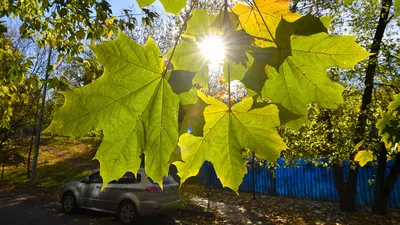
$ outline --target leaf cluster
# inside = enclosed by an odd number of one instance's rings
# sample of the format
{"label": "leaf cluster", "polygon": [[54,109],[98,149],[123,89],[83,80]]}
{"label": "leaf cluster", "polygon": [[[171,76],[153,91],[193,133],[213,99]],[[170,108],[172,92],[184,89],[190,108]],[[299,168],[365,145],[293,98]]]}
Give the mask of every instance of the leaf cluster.
{"label": "leaf cluster", "polygon": [[[306,121],[308,103],[315,103],[324,108],[335,109],[341,104],[343,87],[329,79],[326,70],[331,67],[352,69],[355,64],[369,55],[366,51],[355,43],[355,36],[332,36],[328,34],[329,18],[318,18],[309,14],[305,16],[289,11],[289,0],[257,0],[252,2],[235,3],[233,7],[225,4],[218,15],[201,10],[194,10],[189,21],[185,19],[180,42],[172,48],[166,56],[162,56],[159,49],[151,38],[142,46],[120,33],[116,40],[103,42],[92,49],[104,69],[104,74],[89,85],[63,93],[66,99],[64,106],[54,114],[54,119],[47,131],[74,136],[80,136],[94,129],[103,129],[104,138],[95,158],[100,161],[100,171],[105,183],[117,179],[127,171],[135,172],[139,169],[141,157],[143,153],[147,175],[162,186],[162,177],[168,173],[168,166],[173,162],[177,167],[182,181],[197,174],[204,161],[211,161],[223,185],[237,191],[243,177],[247,171],[242,153],[249,148],[257,157],[274,161],[287,146],[275,129],[282,124],[297,128]],[[240,80],[245,86],[250,96],[235,104],[230,98],[224,103],[196,89],[200,86],[208,88],[209,60],[200,54],[199,42],[211,35],[218,35],[225,41],[226,57],[222,63],[225,77],[229,89],[232,79]],[[181,4],[174,5],[172,1],[162,1],[167,11],[176,12]],[[185,111],[185,115],[180,126],[181,136],[178,132],[178,117],[180,104]],[[153,1],[139,1],[139,5],[147,5]]]}

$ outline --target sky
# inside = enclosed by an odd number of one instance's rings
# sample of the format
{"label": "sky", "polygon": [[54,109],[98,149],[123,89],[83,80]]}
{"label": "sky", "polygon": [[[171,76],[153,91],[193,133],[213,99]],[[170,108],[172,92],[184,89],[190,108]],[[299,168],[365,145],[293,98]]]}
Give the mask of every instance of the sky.
{"label": "sky", "polygon": [[137,0],[109,0],[108,2],[110,3],[113,13],[113,14],[118,15],[122,12],[122,9],[127,8],[131,8],[131,6],[133,6],[132,8],[136,9],[135,10],[134,13],[141,13],[141,11],[136,1]]}
{"label": "sky", "polygon": [[[121,15],[122,10],[127,8],[133,10],[132,13],[142,14],[143,13],[138,4],[136,0],[108,0],[114,15]],[[159,0],[156,0],[151,6],[155,8],[157,12],[162,11],[163,11],[161,3],[160,4]]]}

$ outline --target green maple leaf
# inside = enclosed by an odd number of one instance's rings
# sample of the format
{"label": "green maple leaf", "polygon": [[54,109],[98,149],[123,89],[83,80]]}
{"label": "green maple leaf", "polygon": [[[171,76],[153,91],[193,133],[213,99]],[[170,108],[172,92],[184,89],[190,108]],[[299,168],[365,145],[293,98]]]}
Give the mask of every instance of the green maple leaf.
{"label": "green maple leaf", "polygon": [[211,97],[199,92],[198,95],[208,106],[204,109],[205,125],[203,131],[203,137],[198,137],[187,133],[180,136],[178,145],[181,149],[182,159],[185,162],[176,162],[175,165],[177,166],[182,183],[188,178],[197,174],[204,161],[210,161],[213,165],[217,175],[223,185],[232,189],[237,192],[239,186],[244,176],[247,172],[246,165],[241,153],[243,148],[249,148],[255,152],[258,157],[272,161],[274,161],[279,157],[280,151],[287,147],[275,129],[279,124],[278,108],[274,105],[270,105],[260,108],[250,110],[253,104],[253,98],[247,98],[229,109],[227,105]]}
{"label": "green maple leaf", "polygon": [[[279,105],[286,112],[282,116],[288,115],[292,118],[280,118],[293,128],[298,129],[307,119],[307,105],[313,101],[326,108],[336,108],[341,104],[343,87],[336,83],[331,81],[325,71],[331,67],[338,67],[346,69],[352,69],[354,65],[369,55],[365,50],[356,44],[353,37],[341,36],[328,36],[327,31],[332,18],[328,17],[318,18],[309,14],[302,16],[298,14],[292,14],[288,9],[289,1],[260,0],[254,3],[264,7],[261,13],[264,18],[264,22],[254,6],[250,7],[237,4],[233,11],[238,15],[244,29],[254,35],[261,38],[255,42],[256,46],[249,51],[254,60],[241,81],[249,89],[256,93],[261,93],[262,97],[266,98]],[[281,16],[270,21],[266,20],[276,13]],[[287,22],[288,15],[292,17]]]}
{"label": "green maple leaf", "polygon": [[187,25],[184,35],[185,36],[191,37],[192,36],[209,35],[215,32],[217,30],[212,26],[217,16],[218,15],[213,14],[209,14],[204,10],[193,10],[192,15],[192,16],[188,22]]}
{"label": "green maple leaf", "polygon": [[388,110],[395,116],[399,116],[400,114],[399,115],[400,109],[400,94],[398,94],[394,96],[394,101],[390,102],[389,107],[388,105]]}
{"label": "green maple leaf", "polygon": [[178,95],[180,99],[182,105],[196,104],[198,100],[197,91],[198,90],[194,87],[193,87],[187,92],[180,93],[179,95]]}
{"label": "green maple leaf", "polygon": [[[287,57],[291,55],[291,40],[293,35],[302,36],[308,36],[314,34],[323,32],[326,33],[330,23],[331,19],[330,17],[326,17],[318,18],[310,14],[308,14],[293,22],[287,22],[286,20],[282,19],[277,27],[275,43],[267,43],[271,47],[263,48],[253,48],[250,52],[254,59],[254,62],[245,74],[242,81],[247,88],[259,93],[262,89],[266,80],[270,78],[269,74],[263,73],[267,65],[275,68],[278,72],[280,66]],[[260,40],[255,43],[259,45]],[[261,46],[266,44],[261,42]],[[260,41],[264,42],[264,40]]]}
{"label": "green maple leaf", "polygon": [[150,38],[144,46],[139,45],[121,32],[116,40],[103,42],[92,49],[99,61],[104,67],[104,74],[98,79],[89,85],[64,93],[66,103],[53,115],[53,121],[46,131],[72,136],[81,136],[95,129],[102,129],[104,134],[103,141],[94,158],[100,161],[100,171],[104,183],[119,179],[126,171],[137,172],[140,166],[140,154],[145,153],[145,169],[147,174],[156,182],[162,186],[162,177],[168,174],[169,160],[171,155],[175,149],[178,138],[178,130],[177,123],[179,99],[163,75],[164,65],[160,51],[154,41]]}
{"label": "green maple leaf", "polygon": [[[183,8],[186,6],[186,0],[160,0],[166,11],[173,14],[178,14],[181,10]],[[146,6],[148,6],[155,2],[155,0],[137,0],[138,5],[142,8]]]}
{"label": "green maple leaf", "polygon": [[219,29],[223,29],[228,28],[232,30],[236,30],[239,28],[240,24],[239,17],[238,19],[237,15],[232,12],[227,12],[227,15],[226,12],[223,10],[221,10],[216,17],[212,25],[212,27]]}
{"label": "green maple leaf", "polygon": [[382,139],[385,143],[387,148],[392,147],[395,143],[399,143],[400,141],[400,120],[399,116],[400,108],[400,94],[398,94],[394,96],[395,100],[390,103],[388,107],[388,111],[387,113],[383,113],[382,118],[378,121],[376,125],[378,129],[379,134],[382,138]]}
{"label": "green maple leaf", "polygon": [[353,69],[354,65],[363,59],[370,55],[361,47],[355,43],[355,37],[349,36],[330,36],[325,33],[319,33],[308,36],[292,36],[290,53],[279,67],[278,72],[273,66],[266,66],[266,72],[270,78],[266,81],[262,91],[262,96],[270,99],[274,103],[278,103],[295,114],[300,115],[307,115],[307,107],[309,103],[314,102],[318,104],[322,107],[334,109],[338,107],[342,102],[342,91],[345,89],[340,85],[330,80],[325,71],[331,67],[338,67],[346,69]]}

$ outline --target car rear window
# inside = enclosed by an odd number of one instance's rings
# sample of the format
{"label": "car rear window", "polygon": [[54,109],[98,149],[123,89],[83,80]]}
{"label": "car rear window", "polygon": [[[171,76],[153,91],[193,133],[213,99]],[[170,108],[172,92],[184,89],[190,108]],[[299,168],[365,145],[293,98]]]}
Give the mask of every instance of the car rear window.
{"label": "car rear window", "polygon": [[[172,183],[171,182],[171,179],[168,177],[164,176],[163,179],[163,185],[168,184]],[[152,184],[156,184],[156,182],[154,182],[149,176],[148,179]]]}
{"label": "car rear window", "polygon": [[129,172],[125,173],[123,177],[121,177],[118,181],[118,183],[123,184],[136,183],[140,183],[141,181],[141,175],[139,174],[136,175],[136,178],[135,176],[132,172]]}

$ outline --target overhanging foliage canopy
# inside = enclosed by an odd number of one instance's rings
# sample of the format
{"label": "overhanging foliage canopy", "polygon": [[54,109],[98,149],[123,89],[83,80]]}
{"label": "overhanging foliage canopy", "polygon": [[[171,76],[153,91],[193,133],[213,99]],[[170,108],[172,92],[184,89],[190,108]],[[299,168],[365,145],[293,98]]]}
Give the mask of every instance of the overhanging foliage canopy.
{"label": "overhanging foliage canopy", "polygon": [[[103,129],[104,138],[95,158],[100,161],[100,171],[105,183],[119,178],[127,171],[136,172],[140,165],[140,154],[145,153],[145,167],[147,174],[162,186],[162,177],[168,173],[169,164],[173,162],[177,143],[180,147],[182,161],[174,161],[182,181],[196,174],[205,160],[211,161],[222,184],[236,191],[247,169],[241,154],[243,148],[250,148],[262,159],[275,160],[286,146],[274,128],[284,123],[296,128],[307,119],[307,104],[314,102],[326,108],[335,108],[341,104],[343,87],[329,79],[325,71],[331,67],[350,69],[370,54],[354,42],[355,38],[351,36],[333,36],[328,34],[329,18],[319,18],[309,15],[294,14],[288,10],[290,0],[255,0],[236,3],[232,9],[227,4],[218,15],[211,15],[204,11],[194,11],[179,44],[175,46],[166,57],[162,56],[157,46],[151,38],[142,46],[136,43],[121,32],[116,40],[103,42],[92,50],[104,67],[104,75],[89,85],[64,93],[66,100],[64,105],[54,116],[53,122],[47,130],[65,135],[80,136],[94,129]],[[177,96],[186,93],[176,86],[190,87],[183,90],[191,90],[193,84],[203,85],[207,77],[207,60],[200,53],[198,42],[209,34],[221,36],[226,43],[225,76],[229,85],[231,75],[241,80],[253,95],[234,105],[230,102],[226,104],[200,92],[197,104],[205,103],[203,114],[205,119],[202,138],[188,133],[178,136],[178,109],[180,103],[188,104]],[[162,1],[166,10],[175,13],[179,11],[174,1]],[[174,69],[165,63],[163,57],[171,61]],[[152,1],[139,1],[144,6]]]}

